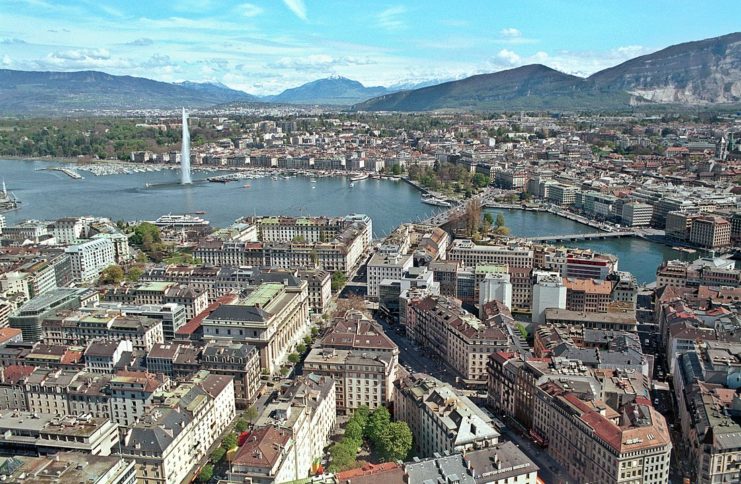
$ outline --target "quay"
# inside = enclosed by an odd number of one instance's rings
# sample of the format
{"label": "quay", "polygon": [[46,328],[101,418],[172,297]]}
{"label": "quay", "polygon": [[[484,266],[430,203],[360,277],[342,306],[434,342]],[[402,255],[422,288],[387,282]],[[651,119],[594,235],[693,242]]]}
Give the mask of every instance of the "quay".
{"label": "quay", "polygon": [[639,236],[639,233],[632,231],[622,231],[618,232],[599,232],[576,234],[556,235],[526,238],[526,240],[534,242],[562,242],[571,241],[594,240],[603,240],[611,238],[621,238]]}
{"label": "quay", "polygon": [[58,171],[63,173],[70,177],[70,178],[80,180],[84,179],[84,177],[77,172],[71,169],[63,167],[50,167],[52,168],[47,168],[44,170],[53,171]]}

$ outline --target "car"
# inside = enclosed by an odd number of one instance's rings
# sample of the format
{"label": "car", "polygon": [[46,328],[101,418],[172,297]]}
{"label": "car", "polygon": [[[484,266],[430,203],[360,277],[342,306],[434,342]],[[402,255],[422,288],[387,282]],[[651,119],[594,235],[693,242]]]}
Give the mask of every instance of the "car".
{"label": "car", "polygon": [[655,398],[653,403],[654,403],[655,406],[659,405],[659,399],[657,398]]}

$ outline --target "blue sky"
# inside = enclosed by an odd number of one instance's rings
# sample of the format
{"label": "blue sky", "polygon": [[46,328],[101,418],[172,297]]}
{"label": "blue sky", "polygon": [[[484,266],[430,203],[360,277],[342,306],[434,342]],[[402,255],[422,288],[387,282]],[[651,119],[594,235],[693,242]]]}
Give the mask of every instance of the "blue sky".
{"label": "blue sky", "polygon": [[94,70],[145,77],[166,81],[215,81],[256,94],[272,94],[308,81],[332,75],[342,75],[372,85],[452,79],[539,62],[568,73],[585,75],[676,43],[726,34],[738,30],[741,7],[739,0],[688,1],[682,0],[579,0],[482,0],[371,1],[351,0],[253,0],[249,2],[216,0],[126,1],[98,0],[0,0],[0,68],[35,70]]}

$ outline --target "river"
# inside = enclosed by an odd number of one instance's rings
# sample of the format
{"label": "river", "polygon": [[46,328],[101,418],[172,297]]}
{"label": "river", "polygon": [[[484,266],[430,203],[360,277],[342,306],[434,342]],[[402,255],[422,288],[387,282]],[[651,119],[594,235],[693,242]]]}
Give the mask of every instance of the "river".
{"label": "river", "polygon": [[[635,275],[639,283],[645,283],[654,282],[656,269],[664,260],[677,259],[683,260],[696,258],[698,254],[688,254],[674,250],[670,247],[638,238],[611,239],[584,241],[566,243],[562,245],[585,248],[589,248],[597,252],[615,254],[619,259],[618,269],[630,272]],[[592,227],[560,217],[547,212],[539,212],[516,210],[486,209],[496,218],[497,213],[502,213],[505,219],[505,225],[510,228],[510,234],[525,237],[586,233],[591,233],[598,231]]]}
{"label": "river", "polygon": [[[367,179],[350,184],[349,179],[342,177],[318,178],[313,183],[308,177],[278,178],[264,178],[224,184],[206,182],[207,173],[193,173],[194,185],[184,187],[177,184],[179,173],[173,170],[154,172],[99,176],[83,171],[84,180],[76,180],[58,171],[37,171],[44,168],[69,165],[44,161],[0,160],[0,178],[6,179],[7,187],[22,201],[21,208],[4,214],[8,225],[27,219],[51,220],[67,216],[88,215],[107,217],[116,220],[151,220],[168,213],[206,212],[204,216],[215,226],[225,226],[244,215],[323,215],[334,216],[363,212],[372,218],[375,237],[384,236],[401,223],[427,217],[440,209],[421,203],[419,192],[407,183]],[[638,239],[611,239],[596,241],[583,241],[575,245],[618,255],[620,269],[632,272],[641,283],[653,282],[656,268],[665,258],[680,258],[684,255],[665,246]],[[594,232],[593,228],[547,213],[512,210],[490,210],[494,214],[502,212],[512,235],[528,236]]]}

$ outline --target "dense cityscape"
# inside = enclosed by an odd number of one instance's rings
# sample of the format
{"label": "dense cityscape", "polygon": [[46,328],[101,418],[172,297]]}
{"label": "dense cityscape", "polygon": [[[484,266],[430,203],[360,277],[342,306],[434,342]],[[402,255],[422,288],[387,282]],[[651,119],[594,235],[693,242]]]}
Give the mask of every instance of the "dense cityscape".
{"label": "dense cityscape", "polygon": [[[630,37],[654,47],[597,40],[592,50],[579,50],[539,22],[540,34],[497,23],[483,3],[467,12],[433,1],[423,11],[414,1],[386,7],[360,21],[341,8],[286,0],[269,4],[152,6],[158,15],[133,6],[20,3],[0,21],[0,428],[0,482],[63,484],[381,484],[708,484],[741,482],[741,116],[741,33],[723,33],[733,11],[701,40],[657,28],[655,40],[638,31],[650,24],[695,21],[692,12],[659,12],[649,4]],[[498,53],[477,58],[479,45],[465,35],[485,26]],[[603,38],[584,22],[606,17],[584,5],[584,17],[568,29]],[[421,69],[407,47],[439,63],[436,70]],[[550,13],[554,24],[576,14],[572,5]],[[49,44],[90,45],[41,55]],[[20,32],[13,24],[32,24],[37,33]],[[639,6],[607,9],[616,17]],[[355,33],[332,33],[344,21]],[[518,18],[503,4],[498,16]],[[262,28],[275,28],[275,37],[262,37]]]}

